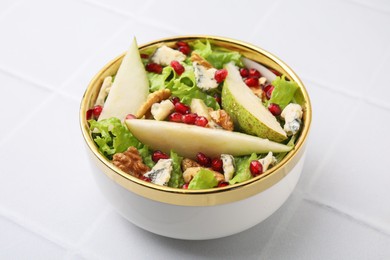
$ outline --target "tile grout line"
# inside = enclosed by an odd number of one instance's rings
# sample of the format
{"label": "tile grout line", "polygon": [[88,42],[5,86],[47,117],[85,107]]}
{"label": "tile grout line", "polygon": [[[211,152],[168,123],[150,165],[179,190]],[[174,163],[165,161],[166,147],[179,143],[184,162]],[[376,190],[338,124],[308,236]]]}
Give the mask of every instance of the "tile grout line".
{"label": "tile grout line", "polygon": [[[66,257],[66,259],[71,259],[74,255],[85,252],[82,249],[82,245],[84,245],[92,236],[99,226],[99,225],[112,211],[112,207],[108,204],[103,211],[85,231],[81,236],[74,246],[70,249],[68,251]],[[88,255],[90,254],[89,252]]]}
{"label": "tile grout line", "polygon": [[20,218],[17,214],[9,210],[0,207],[0,217],[2,217],[20,227],[36,235],[49,241],[50,242],[55,244],[66,250],[66,249],[74,246],[73,244],[65,241],[60,237],[53,234],[42,226],[39,226],[32,222],[25,219]]}
{"label": "tile grout line", "polygon": [[309,196],[309,194],[305,193],[304,192],[303,199],[303,200],[311,204],[329,211],[335,214],[348,219],[353,222],[362,226],[366,227],[390,238],[390,231],[385,228],[378,227],[378,226],[363,219],[348,213],[347,212],[336,207],[328,204],[319,200]]}

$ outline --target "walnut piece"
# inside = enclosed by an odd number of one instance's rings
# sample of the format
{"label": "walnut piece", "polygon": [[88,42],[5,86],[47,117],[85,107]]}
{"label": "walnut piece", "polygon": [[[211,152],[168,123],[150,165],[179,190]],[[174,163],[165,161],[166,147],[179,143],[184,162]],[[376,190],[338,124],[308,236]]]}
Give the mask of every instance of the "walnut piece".
{"label": "walnut piece", "polygon": [[251,91],[258,97],[261,98],[263,97],[263,93],[264,91],[259,87],[250,87]]}
{"label": "walnut piece", "polygon": [[233,131],[234,127],[233,122],[229,115],[228,114],[225,110],[217,110],[215,111],[211,111],[210,114],[211,118],[219,125],[224,129],[229,131]]}
{"label": "walnut piece", "polygon": [[199,55],[197,53],[193,52],[192,53],[190,59],[193,62],[195,62],[204,67],[207,69],[210,69],[214,67],[207,61]]}
{"label": "walnut piece", "polygon": [[122,153],[118,153],[114,154],[113,159],[112,161],[114,165],[121,169],[123,171],[135,177],[139,178],[145,173],[151,170],[150,169],[147,165],[146,166],[143,162],[142,158],[139,154],[138,150],[134,147],[129,147],[126,151]]}
{"label": "walnut piece", "polygon": [[150,114],[151,116],[151,108],[154,103],[157,103],[167,99],[171,96],[171,91],[168,89],[161,89],[163,90],[159,90],[148,95],[147,99],[143,105],[139,108],[135,116],[138,118],[142,118],[143,116],[148,117]]}
{"label": "walnut piece", "polygon": [[184,158],[182,161],[181,165],[182,169],[183,172],[187,170],[189,168],[196,167],[200,167],[200,164],[193,160],[188,158]]}

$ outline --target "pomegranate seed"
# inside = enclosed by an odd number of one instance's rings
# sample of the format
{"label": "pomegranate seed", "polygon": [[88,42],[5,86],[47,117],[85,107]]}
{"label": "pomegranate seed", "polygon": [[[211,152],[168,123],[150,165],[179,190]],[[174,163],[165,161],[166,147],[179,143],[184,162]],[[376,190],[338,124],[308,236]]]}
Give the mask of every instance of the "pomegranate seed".
{"label": "pomegranate seed", "polygon": [[97,118],[99,117],[101,113],[103,108],[101,107],[103,106],[98,105],[94,107],[93,110],[93,115]]}
{"label": "pomegranate seed", "polygon": [[227,182],[219,182],[218,185],[218,187],[224,187],[229,185],[229,183]]}
{"label": "pomegranate seed", "polygon": [[141,58],[144,59],[148,59],[149,57],[149,55],[145,54],[140,54]]}
{"label": "pomegranate seed", "polygon": [[174,95],[171,99],[171,101],[174,105],[179,102],[180,102],[180,98],[175,96]]}
{"label": "pomegranate seed", "polygon": [[208,167],[211,165],[211,159],[204,154],[200,152],[198,153],[197,153],[196,157],[197,161],[201,166]]}
{"label": "pomegranate seed", "polygon": [[157,150],[153,152],[152,156],[152,160],[157,163],[160,159],[169,159],[169,156],[161,151],[159,150]]}
{"label": "pomegranate seed", "polygon": [[257,160],[253,160],[252,162],[251,160],[250,167],[250,171],[253,177],[257,176],[263,173],[263,168],[261,163]]}
{"label": "pomegranate seed", "polygon": [[89,109],[88,111],[87,109],[86,115],[86,119],[89,120],[92,118],[93,113],[93,109]]}
{"label": "pomegranate seed", "polygon": [[136,119],[136,116],[132,114],[128,114],[125,118],[126,120],[129,119]]}
{"label": "pomegranate seed", "polygon": [[180,46],[178,49],[179,51],[186,55],[189,55],[191,51],[190,47],[188,45],[186,46]]}
{"label": "pomegranate seed", "polygon": [[178,61],[174,60],[170,63],[170,65],[174,70],[177,73],[175,74],[181,75],[185,70],[185,69]]}
{"label": "pomegranate seed", "polygon": [[163,69],[162,66],[156,63],[150,63],[145,66],[145,67],[148,72],[152,72],[157,74],[161,74]]}
{"label": "pomegranate seed", "polygon": [[221,106],[221,96],[220,95],[216,93],[216,94],[213,95],[213,96],[217,103]]}
{"label": "pomegranate seed", "polygon": [[219,83],[220,83],[224,81],[227,76],[228,73],[226,69],[219,69],[221,70],[217,70],[215,73],[214,77],[218,84]]}
{"label": "pomegranate seed", "polygon": [[267,99],[270,99],[272,95],[273,89],[274,91],[274,86],[272,85],[268,85],[264,87],[264,91],[266,94]]}
{"label": "pomegranate seed", "polygon": [[219,158],[214,158],[211,163],[211,166],[214,171],[223,172],[223,163],[221,159]]}
{"label": "pomegranate seed", "polygon": [[249,77],[260,78],[261,76],[261,74],[258,70],[254,69],[250,69],[249,72]]}
{"label": "pomegranate seed", "polygon": [[247,86],[252,87],[258,87],[259,85],[259,79],[257,78],[246,78],[244,81]]}
{"label": "pomegranate seed", "polygon": [[183,114],[188,114],[190,111],[190,107],[180,102],[178,102],[174,104],[175,108],[175,111],[180,113]]}
{"label": "pomegranate seed", "polygon": [[242,68],[241,67],[240,72],[241,77],[245,78],[249,76],[249,72],[248,69],[244,68]]}
{"label": "pomegranate seed", "polygon": [[270,105],[269,103],[268,110],[275,116],[279,116],[281,113],[282,112],[280,106],[276,104],[272,103]]}
{"label": "pomegranate seed", "polygon": [[181,123],[182,121],[182,117],[183,115],[181,113],[175,112],[171,114],[170,114],[168,118],[168,120],[172,122],[176,122]]}
{"label": "pomegranate seed", "polygon": [[151,179],[145,176],[141,176],[140,179],[147,182],[151,182]]}
{"label": "pomegranate seed", "polygon": [[280,76],[283,75],[279,72],[273,69],[270,69],[272,73],[273,72],[276,76]]}
{"label": "pomegranate seed", "polygon": [[185,183],[182,187],[182,189],[188,189],[189,184],[187,183]]}
{"label": "pomegranate seed", "polygon": [[195,124],[197,117],[198,117],[197,114],[193,114],[189,113],[191,114],[186,114],[182,116],[182,122],[187,124],[191,124],[191,125]]}
{"label": "pomegranate seed", "polygon": [[179,41],[177,43],[176,41],[176,46],[179,47],[184,46],[188,46],[189,47],[188,43],[187,42]]}
{"label": "pomegranate seed", "polygon": [[206,127],[208,123],[208,122],[207,118],[206,118],[202,116],[198,116],[195,121],[195,125],[203,127]]}

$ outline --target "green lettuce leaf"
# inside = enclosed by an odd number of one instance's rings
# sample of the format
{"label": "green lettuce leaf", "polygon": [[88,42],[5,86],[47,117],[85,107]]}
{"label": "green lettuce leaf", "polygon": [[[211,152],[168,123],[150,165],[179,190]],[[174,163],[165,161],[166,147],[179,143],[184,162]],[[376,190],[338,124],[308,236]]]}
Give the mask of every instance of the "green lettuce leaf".
{"label": "green lettuce leaf", "polygon": [[119,119],[115,118],[108,118],[98,122],[94,120],[89,120],[90,128],[93,134],[95,143],[97,144],[99,149],[107,158],[112,159],[113,154],[126,151],[130,146],[139,147],[141,143],[131,134],[127,127],[123,125]]}
{"label": "green lettuce leaf", "polygon": [[170,179],[168,185],[170,187],[178,188],[183,186],[184,182],[183,176],[182,174],[181,165],[183,158],[184,157],[180,157],[178,154],[171,150],[170,155],[171,160],[172,158],[173,164],[173,170],[172,170]]}
{"label": "green lettuce leaf", "polygon": [[194,189],[192,190],[201,189],[208,189],[217,186],[218,182],[215,177],[212,171],[208,170],[209,169],[202,168],[194,177],[189,184],[188,189]]}
{"label": "green lettuce leaf", "polygon": [[153,168],[153,167],[155,164],[153,160],[152,159],[152,153],[148,146],[147,145],[143,145],[143,147],[138,149],[138,151],[140,155],[143,159],[144,164],[148,166],[149,168]]}
{"label": "green lettuce leaf", "polygon": [[297,83],[293,81],[288,81],[286,80],[284,75],[281,77],[276,77],[274,81],[271,82],[274,87],[271,97],[268,103],[269,104],[273,103],[279,105],[281,109],[283,109],[293,100],[295,92],[299,87]]}
{"label": "green lettuce leaf", "polygon": [[252,176],[250,170],[250,162],[257,159],[258,158],[256,154],[252,152],[251,156],[247,156],[239,157],[235,158],[236,171],[234,177],[229,182],[229,184],[241,183],[252,178]]}
{"label": "green lettuce leaf", "polygon": [[238,66],[243,66],[241,59],[241,57],[242,57],[240,53],[235,51],[231,51],[221,47],[214,47],[214,49],[213,50],[209,41],[207,41],[204,43],[199,40],[198,40],[196,41],[195,41],[192,47],[193,47],[193,51],[195,52],[212,64],[215,68],[219,69],[223,69],[224,64],[231,62],[235,63]]}

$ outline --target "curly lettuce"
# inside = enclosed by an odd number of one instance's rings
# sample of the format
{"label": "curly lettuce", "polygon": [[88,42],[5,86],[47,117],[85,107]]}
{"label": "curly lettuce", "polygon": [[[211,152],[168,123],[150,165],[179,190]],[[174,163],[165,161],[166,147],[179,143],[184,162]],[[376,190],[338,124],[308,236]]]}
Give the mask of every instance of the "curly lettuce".
{"label": "curly lettuce", "polygon": [[213,172],[205,168],[202,168],[194,177],[189,184],[188,189],[194,189],[192,190],[201,189],[208,189],[217,186],[218,182],[216,178],[215,177]]}
{"label": "curly lettuce", "polygon": [[269,99],[268,104],[274,103],[279,105],[281,109],[284,109],[293,99],[296,91],[299,87],[297,83],[293,81],[288,81],[286,80],[284,75],[281,77],[277,77],[273,80],[271,84],[274,86],[270,100]]}
{"label": "curly lettuce", "polygon": [[250,170],[250,162],[254,160],[259,159],[258,158],[257,154],[253,153],[249,156],[237,157],[235,159],[236,171],[234,177],[229,182],[229,184],[241,183],[252,178],[252,176]]}
{"label": "curly lettuce", "polygon": [[183,186],[184,182],[183,176],[182,174],[181,165],[183,158],[173,151],[171,151],[170,154],[170,158],[172,159],[173,163],[173,170],[172,170],[170,179],[168,183],[169,188],[170,187],[179,188]]}

